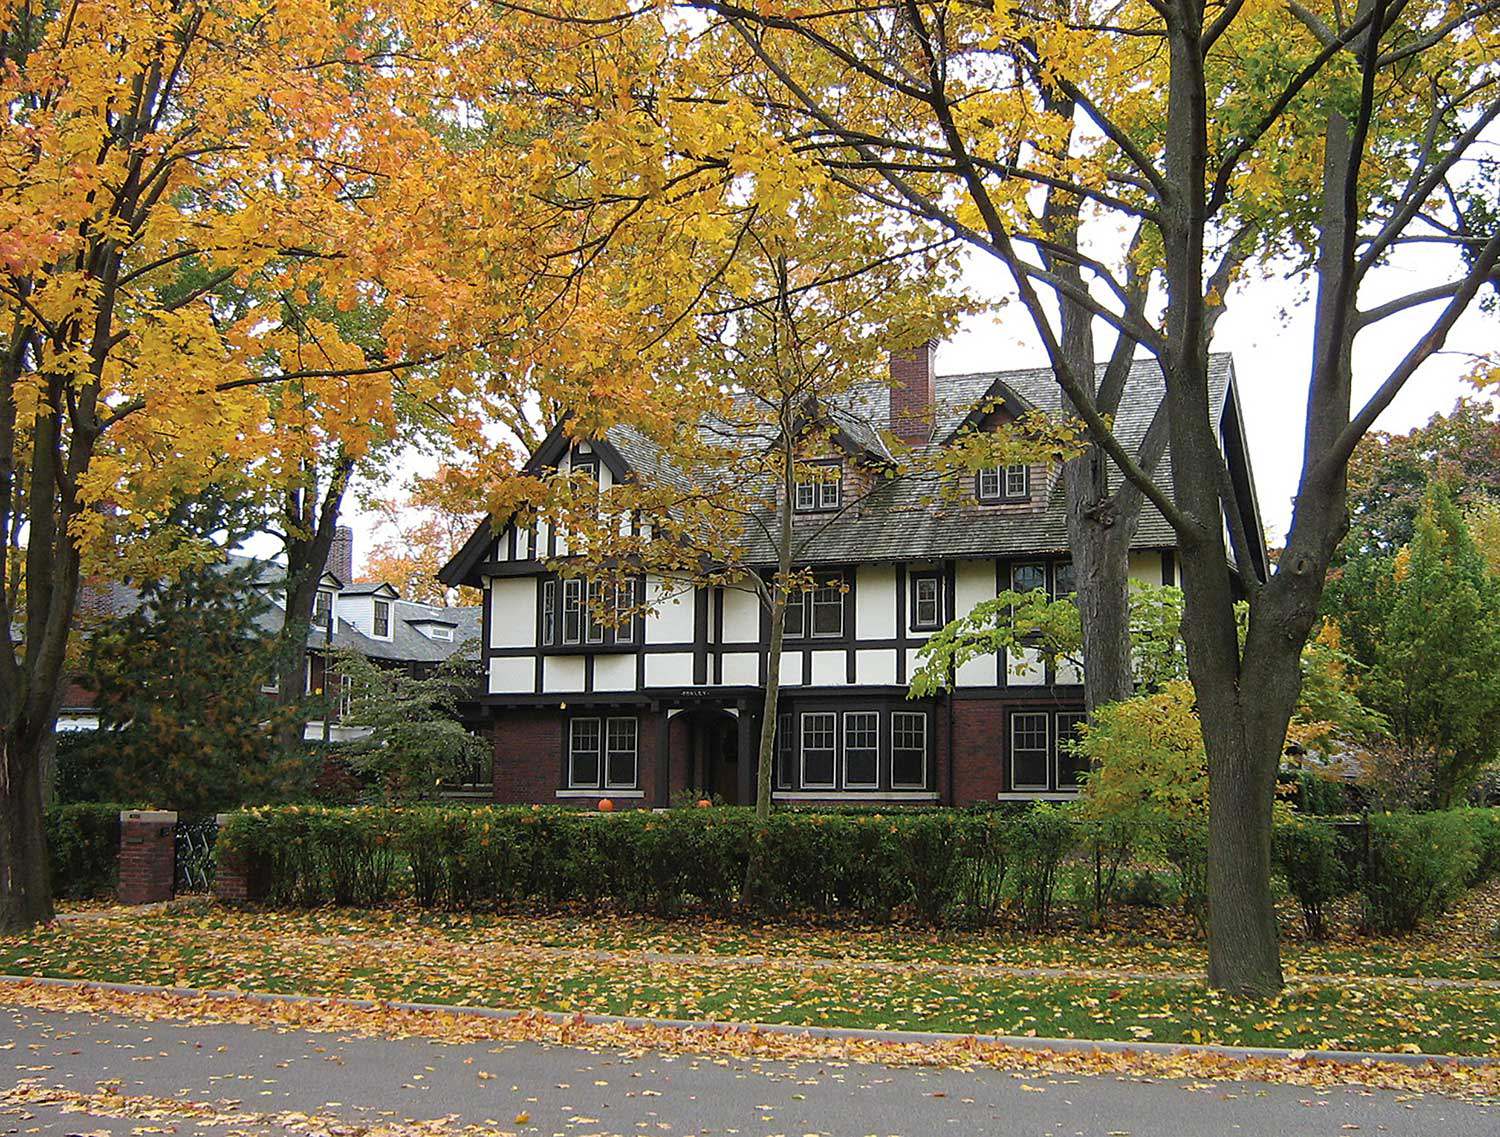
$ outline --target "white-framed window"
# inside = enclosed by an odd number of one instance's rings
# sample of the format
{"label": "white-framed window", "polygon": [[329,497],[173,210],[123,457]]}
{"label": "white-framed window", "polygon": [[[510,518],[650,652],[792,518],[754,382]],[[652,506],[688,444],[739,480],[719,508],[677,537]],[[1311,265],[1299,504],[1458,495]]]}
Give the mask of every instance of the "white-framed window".
{"label": "white-framed window", "polygon": [[435,625],[430,625],[431,637],[437,640],[452,641],[454,637],[454,632],[452,628],[444,625]]}
{"label": "white-framed window", "polygon": [[316,592],[312,614],[312,623],[314,627],[321,629],[327,629],[331,627],[333,608],[333,592],[321,589]]}
{"label": "white-framed window", "polygon": [[891,785],[893,789],[925,789],[927,784],[927,745],[928,737],[927,716],[925,712],[893,711],[891,717]]}
{"label": "white-framed window", "polygon": [[981,502],[1026,500],[1030,495],[1030,466],[1018,463],[981,469],[976,476],[976,495]]}
{"label": "white-framed window", "polygon": [[1015,499],[1028,497],[1030,488],[1030,468],[1023,464],[1012,464],[1006,466],[1004,472],[1005,484],[1004,493],[1007,498]]}
{"label": "white-framed window", "polygon": [[569,721],[569,756],[568,783],[570,788],[599,788],[602,760],[602,723],[599,718],[579,717]]}
{"label": "white-framed window", "polygon": [[374,638],[388,639],[391,635],[391,605],[389,601],[377,599],[373,603],[373,633]]}
{"label": "white-framed window", "polygon": [[847,711],[843,717],[844,742],[843,751],[843,783],[846,788],[879,788],[879,713],[875,711]]}
{"label": "white-framed window", "polygon": [[585,615],[586,641],[591,644],[603,644],[605,637],[605,625],[599,614],[602,594],[602,588],[599,582],[590,580],[587,584],[586,594],[587,600]]}
{"label": "white-framed window", "polygon": [[616,587],[616,593],[614,639],[616,643],[633,643],[635,639],[635,609],[638,603],[637,588],[637,580],[632,577],[619,582]]}
{"label": "white-framed window", "polygon": [[551,645],[555,643],[556,635],[557,603],[557,581],[547,580],[542,583],[542,614],[541,641],[543,645]]}
{"label": "white-framed window", "polygon": [[788,713],[778,714],[776,740],[776,759],[775,772],[777,788],[792,789],[796,747],[796,738],[793,714]]}
{"label": "white-framed window", "polygon": [[615,717],[607,719],[606,728],[605,776],[607,788],[634,788],[637,784],[638,736],[638,720],[633,717]]}
{"label": "white-framed window", "polygon": [[349,718],[352,714],[354,695],[354,684],[344,676],[337,677],[338,689],[337,719],[341,721]]}
{"label": "white-framed window", "polygon": [[560,639],[563,644],[577,644],[581,642],[583,630],[585,583],[582,579],[574,577],[563,580],[562,626]]}
{"label": "white-framed window", "polygon": [[941,626],[941,577],[936,573],[924,573],[913,577],[911,626],[913,630],[935,630]]}
{"label": "white-framed window", "polygon": [[1079,789],[1079,774],[1087,768],[1088,762],[1080,750],[1081,739],[1078,728],[1088,721],[1086,714],[1081,711],[1056,712],[1054,738],[1054,786],[1059,792]]}
{"label": "white-framed window", "polygon": [[842,462],[834,461],[811,463],[808,473],[797,478],[794,485],[793,506],[795,512],[835,511],[842,506]]}
{"label": "white-framed window", "polygon": [[835,769],[837,753],[837,716],[832,712],[804,712],[801,716],[801,784],[803,788],[833,788],[835,784]]}
{"label": "white-framed window", "polygon": [[1010,714],[1010,761],[1011,789],[1016,790],[1045,790],[1049,788],[1048,782],[1050,747],[1050,715],[1046,712],[1018,712]]}

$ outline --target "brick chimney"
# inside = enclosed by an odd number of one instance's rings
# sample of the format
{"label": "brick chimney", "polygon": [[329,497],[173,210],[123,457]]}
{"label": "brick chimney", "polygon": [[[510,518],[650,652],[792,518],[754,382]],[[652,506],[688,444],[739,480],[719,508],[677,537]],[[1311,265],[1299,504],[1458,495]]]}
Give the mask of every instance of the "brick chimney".
{"label": "brick chimney", "polygon": [[890,353],[889,368],[891,384],[889,393],[890,429],[898,438],[911,445],[924,445],[930,441],[934,424],[934,367],[935,343],[930,340],[914,349]]}
{"label": "brick chimney", "polygon": [[350,526],[341,526],[336,527],[325,566],[325,571],[332,573],[344,587],[353,582],[354,531]]}

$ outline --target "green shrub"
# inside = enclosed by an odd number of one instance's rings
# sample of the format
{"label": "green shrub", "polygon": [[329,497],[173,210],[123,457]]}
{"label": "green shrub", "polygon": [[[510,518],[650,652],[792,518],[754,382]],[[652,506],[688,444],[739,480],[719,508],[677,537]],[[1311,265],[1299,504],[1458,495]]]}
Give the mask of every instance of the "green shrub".
{"label": "green shrub", "polygon": [[112,803],[73,803],[49,806],[44,815],[53,892],[60,898],[87,899],[113,893],[116,885],[121,811],[130,807]]}
{"label": "green shrub", "polygon": [[1202,931],[1207,932],[1207,898],[1208,842],[1206,827],[1198,821],[1162,819],[1153,828],[1149,838],[1174,869],[1180,902]]}
{"label": "green shrub", "polygon": [[1016,853],[1016,898],[1022,924],[1030,930],[1043,930],[1049,925],[1059,866],[1064,858],[1077,845],[1079,833],[1071,811],[1050,805],[1039,805],[1018,817],[1014,823],[1013,847]]}
{"label": "green shrub", "polygon": [[1500,807],[1467,807],[1451,811],[1460,817],[1473,834],[1478,844],[1478,855],[1470,883],[1476,884],[1500,874]]}
{"label": "green shrub", "polygon": [[1448,910],[1475,876],[1483,854],[1482,837],[1464,809],[1429,813],[1389,813],[1370,816],[1369,857],[1362,888],[1368,926],[1377,931],[1408,931],[1426,919]]}
{"label": "green shrub", "polygon": [[1326,823],[1308,819],[1295,818],[1275,826],[1273,833],[1273,857],[1287,884],[1288,889],[1298,902],[1306,932],[1310,938],[1321,939],[1326,933],[1326,905],[1348,892],[1348,883],[1340,850],[1340,839],[1336,830]]}
{"label": "green shrub", "polygon": [[231,817],[220,836],[216,855],[245,854],[268,882],[268,901],[282,905],[347,904],[369,906],[388,902],[402,886],[419,906],[474,910],[514,903],[608,902],[633,911],[671,913],[690,907],[723,912],[740,902],[752,851],[763,869],[752,905],[765,913],[855,914],[871,920],[888,920],[899,908],[925,921],[987,922],[995,917],[1009,881],[1019,917],[1029,926],[1043,927],[1050,918],[1059,865],[1079,839],[1071,808],[1064,807],[1000,810],[777,812],[762,826],[749,809],[727,808],[599,813],[550,808],[425,806],[410,808],[291,806],[248,810]]}

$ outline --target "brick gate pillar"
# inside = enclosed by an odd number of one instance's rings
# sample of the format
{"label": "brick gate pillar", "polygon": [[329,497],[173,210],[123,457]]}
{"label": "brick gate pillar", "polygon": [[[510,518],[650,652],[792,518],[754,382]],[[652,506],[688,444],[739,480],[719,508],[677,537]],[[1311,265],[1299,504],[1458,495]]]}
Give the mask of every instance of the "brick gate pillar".
{"label": "brick gate pillar", "polygon": [[173,895],[175,869],[175,832],[177,813],[170,811],[131,810],[121,812],[120,845],[118,859],[118,901],[126,906],[168,901]]}
{"label": "brick gate pillar", "polygon": [[[267,891],[264,867],[254,863],[242,853],[228,853],[220,846],[215,851],[215,868],[212,890],[213,897],[222,903],[239,904],[263,899]],[[216,818],[221,831],[229,819],[230,814],[219,814]]]}

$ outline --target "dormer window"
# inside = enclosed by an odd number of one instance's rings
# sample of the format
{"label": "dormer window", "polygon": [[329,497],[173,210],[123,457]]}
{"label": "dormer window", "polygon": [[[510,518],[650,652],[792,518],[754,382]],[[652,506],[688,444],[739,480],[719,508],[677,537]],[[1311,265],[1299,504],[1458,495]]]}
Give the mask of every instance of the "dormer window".
{"label": "dormer window", "polygon": [[452,641],[454,637],[454,633],[452,628],[444,625],[431,625],[430,630],[431,638],[437,640]]}
{"label": "dormer window", "polygon": [[312,617],[312,624],[319,628],[330,628],[333,606],[333,593],[320,589],[315,595]]}
{"label": "dormer window", "polygon": [[1025,464],[1017,463],[980,470],[976,476],[976,495],[981,502],[1003,502],[1028,500],[1030,496],[1030,467]]}
{"label": "dormer window", "polygon": [[810,467],[806,473],[797,477],[794,488],[794,511],[799,512],[837,511],[842,506],[842,463],[835,459],[805,464]]}
{"label": "dormer window", "polygon": [[391,635],[391,604],[387,601],[376,599],[373,603],[373,637],[383,639],[389,639]]}

